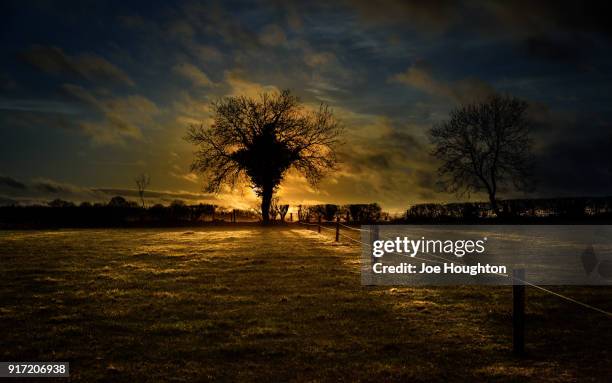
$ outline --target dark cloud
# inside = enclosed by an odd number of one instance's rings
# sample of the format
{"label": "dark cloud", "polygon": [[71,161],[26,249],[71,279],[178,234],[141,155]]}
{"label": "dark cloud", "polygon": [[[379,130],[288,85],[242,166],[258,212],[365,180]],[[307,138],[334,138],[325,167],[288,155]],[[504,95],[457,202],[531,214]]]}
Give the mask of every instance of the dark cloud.
{"label": "dark cloud", "polygon": [[553,143],[537,153],[536,164],[536,194],[543,196],[600,195],[612,195],[612,157],[609,152],[612,145],[612,135],[608,136],[575,138],[571,140],[563,139]]}
{"label": "dark cloud", "polygon": [[433,31],[442,31],[447,29],[460,19],[460,12],[461,6],[460,2],[449,0],[434,0],[426,1],[410,0],[406,1],[398,0],[386,0],[378,1],[357,0],[347,2],[351,6],[355,8],[362,19],[367,22],[382,24],[394,24],[410,22],[411,26]]}
{"label": "dark cloud", "polygon": [[12,189],[21,190],[22,190],[26,189],[26,185],[23,183],[18,181],[11,177],[7,176],[1,176],[0,174],[0,188],[5,187]]}
{"label": "dark cloud", "polygon": [[123,97],[110,97],[104,94],[98,94],[78,85],[64,84],[61,88],[65,95],[91,109],[100,118],[93,121],[91,117],[84,120],[77,120],[77,125],[81,131],[91,137],[98,144],[124,144],[126,139],[141,139],[143,126],[155,127],[154,117],[160,113],[156,104],[144,96],[138,95],[131,95]]}
{"label": "dark cloud", "polygon": [[38,69],[51,74],[78,77],[92,81],[109,82],[127,85],[134,86],[132,79],[122,70],[114,65],[104,58],[93,54],[83,53],[73,56],[68,55],[60,48],[53,46],[34,45],[27,50],[21,53],[20,57],[31,65]]}
{"label": "dark cloud", "polygon": [[501,0],[483,3],[487,12],[482,15],[486,17],[491,17],[492,22],[497,22],[500,27],[510,28],[517,33],[526,32],[532,34],[540,34],[561,31],[577,33],[585,32],[600,33],[607,35],[612,34],[612,27],[609,21],[609,15],[612,8],[608,2],[584,2],[568,0],[553,1],[549,0],[535,2],[527,0],[512,1],[511,2]]}
{"label": "dark cloud", "polygon": [[78,194],[79,191],[82,191],[82,189],[70,185],[59,183],[55,181],[49,180],[39,180],[32,183],[35,189],[44,193],[57,194]]}
{"label": "dark cloud", "polygon": [[0,113],[0,121],[7,126],[10,126],[21,129],[60,129],[68,131],[79,131],[80,129],[74,118],[68,115],[70,114],[61,113],[61,109],[58,111],[48,112],[41,110],[32,110],[15,109],[11,110],[2,110]]}
{"label": "dark cloud", "polygon": [[406,152],[411,153],[420,152],[424,150],[426,145],[418,139],[412,134],[401,130],[402,128],[401,126],[396,128],[386,134],[385,139],[390,147],[394,147]]}
{"label": "dark cloud", "polygon": [[18,86],[17,82],[13,79],[6,73],[4,73],[0,72],[0,91],[9,91],[14,90],[18,88]]}
{"label": "dark cloud", "polygon": [[[18,181],[9,176],[0,176],[0,205],[5,204],[11,205],[17,203],[22,204],[45,203],[50,200],[58,198],[78,202],[86,201],[91,202],[108,202],[113,196],[120,196],[135,200],[140,198],[137,190],[124,188],[90,188],[43,178],[38,178],[26,183]],[[178,199],[194,203],[204,202],[222,204],[222,200],[213,195],[183,191],[172,191],[146,190],[145,199],[150,203],[167,203]]]}
{"label": "dark cloud", "polygon": [[[428,195],[437,191],[438,187],[438,178],[436,172],[426,171],[419,169],[414,172],[414,176],[418,179],[418,183],[426,190]],[[425,192],[422,193],[426,194]]]}
{"label": "dark cloud", "polygon": [[0,178],[0,195],[11,200],[6,204],[44,204],[50,200],[58,198],[77,202],[82,201],[104,201],[108,199],[106,195],[90,188],[82,187],[68,183],[64,183],[49,179],[39,178],[26,182],[18,181],[9,176],[4,176]]}
{"label": "dark cloud", "polygon": [[[154,190],[150,191],[146,191],[146,199],[152,199],[164,202],[172,201],[178,199],[190,201],[200,201],[204,199],[214,202],[219,202],[215,196],[198,193],[165,191],[157,191]],[[139,198],[139,194],[137,190],[133,189],[125,189],[103,188],[101,189],[93,189],[94,191],[103,193],[109,196],[114,196],[118,195],[133,198]]]}
{"label": "dark cloud", "polygon": [[524,46],[526,50],[526,53],[532,56],[556,61],[563,60],[575,60],[581,55],[576,44],[566,44],[568,43],[541,36],[535,36],[526,39],[524,42]]}
{"label": "dark cloud", "polygon": [[[192,31],[195,33],[202,33],[217,38],[221,38],[226,44],[244,49],[252,49],[261,47],[261,43],[257,31],[239,18],[234,11],[217,5],[205,4],[198,2],[186,2],[181,5],[179,12],[181,19],[174,22],[173,29],[177,28],[181,31]],[[192,35],[181,33],[176,36],[184,42],[189,41]]]}
{"label": "dark cloud", "polygon": [[72,105],[61,101],[51,100],[32,100],[24,99],[26,100],[12,99],[0,99],[0,110],[24,112],[37,112],[59,114],[78,114],[80,111]]}
{"label": "dark cloud", "polygon": [[419,90],[435,97],[442,97],[459,103],[471,102],[481,100],[495,93],[494,88],[482,80],[475,78],[467,78],[454,81],[447,81],[441,80],[434,75],[431,68],[427,62],[420,60],[406,70],[405,72],[397,74],[390,79],[393,81],[398,82]]}
{"label": "dark cloud", "polygon": [[371,165],[371,167],[378,169],[379,171],[384,170],[388,170],[391,166],[391,159],[387,157],[388,156],[383,153],[379,153],[379,154],[370,155],[364,158],[364,161]]}
{"label": "dark cloud", "polygon": [[557,67],[570,65],[570,71],[579,72],[590,71],[602,66],[597,58],[601,53],[601,43],[596,40],[584,37],[583,34],[560,35],[550,35],[543,34],[530,36],[518,42],[518,52],[524,55],[531,60],[536,61],[545,61],[553,64]]}
{"label": "dark cloud", "polygon": [[[54,111],[13,109],[13,110],[0,110],[0,121],[8,126],[17,127],[23,129],[36,130],[60,129],[68,132],[75,132],[91,138],[92,142],[96,144],[111,145],[124,144],[126,139],[141,139],[141,129],[131,121],[138,119],[137,115],[142,114],[135,111],[128,116],[128,111],[112,114],[110,108],[106,108],[102,110],[102,120],[96,120],[91,117],[83,118],[73,116],[69,113],[65,113],[60,109]],[[106,110],[108,115],[103,114]],[[129,99],[126,104],[130,104]]]}
{"label": "dark cloud", "polygon": [[524,0],[512,1],[496,0],[483,2],[440,0],[429,1],[409,0],[389,0],[377,1],[358,0],[346,2],[353,7],[364,21],[368,22],[391,25],[403,24],[408,27],[414,27],[428,31],[448,31],[459,27],[484,33],[527,35],[539,35],[553,31],[564,31],[573,33],[590,32],[609,35],[612,31],[609,16],[612,6],[607,2],[583,2],[568,0],[556,1],[552,0],[534,1]]}

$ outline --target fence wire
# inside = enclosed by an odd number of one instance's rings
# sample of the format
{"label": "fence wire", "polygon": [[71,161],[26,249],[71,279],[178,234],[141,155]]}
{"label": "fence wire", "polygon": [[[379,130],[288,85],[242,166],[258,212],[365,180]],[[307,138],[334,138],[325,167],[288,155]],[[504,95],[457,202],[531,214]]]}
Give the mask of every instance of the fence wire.
{"label": "fence wire", "polygon": [[361,228],[357,228],[349,226],[345,224],[338,222],[339,225],[348,229],[356,231],[365,232],[370,232],[370,230],[365,229]]}
{"label": "fence wire", "polygon": [[[599,308],[578,300],[535,284],[529,282],[516,277],[501,273],[494,273],[497,275],[512,279],[564,300],[579,305],[583,307],[600,313],[612,318],[612,312]],[[339,236],[361,245],[372,247],[371,244],[360,241],[340,232],[339,230]],[[341,226],[355,231],[366,232],[371,232],[370,230],[351,227],[341,223],[337,222]],[[324,229],[330,231],[335,231],[335,229],[329,228],[322,225],[303,222],[298,222],[298,223],[311,226],[319,226]],[[410,258],[412,258],[421,260],[427,262],[439,263],[443,264],[444,262],[428,259],[420,258],[415,256]],[[433,254],[429,254],[431,255],[448,262],[456,262],[441,256]],[[389,238],[381,238],[384,240],[392,240]]]}

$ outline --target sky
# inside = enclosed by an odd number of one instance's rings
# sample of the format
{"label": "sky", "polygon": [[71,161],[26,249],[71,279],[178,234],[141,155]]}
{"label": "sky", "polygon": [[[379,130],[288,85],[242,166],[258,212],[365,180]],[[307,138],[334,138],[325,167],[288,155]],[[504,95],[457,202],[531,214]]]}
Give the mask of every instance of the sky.
{"label": "sky", "polygon": [[[251,208],[258,202],[247,186],[213,195],[202,193],[204,180],[189,170],[195,148],[183,139],[190,124],[211,124],[210,102],[225,96],[258,94],[290,88],[309,107],[327,103],[345,128],[339,169],[313,188],[298,173],[288,173],[278,193],[281,201],[292,204],[379,202],[388,211],[402,211],[414,203],[455,201],[469,198],[442,193],[436,186],[438,161],[431,157],[427,130],[448,118],[449,111],[460,105],[481,100],[497,91],[527,100],[533,127],[537,188],[527,196],[538,197],[608,195],[612,193],[611,145],[612,29],[605,4],[558,1],[357,1],[280,1],[155,1],[139,2],[61,1],[4,1],[0,3],[0,37],[3,53],[0,57],[0,204],[41,202],[61,198],[77,201],[106,201],[116,194],[136,199],[134,178],[144,172],[152,177],[148,201],[166,203],[179,198],[189,203],[209,202],[228,207]],[[500,197],[523,197],[512,190],[502,190]],[[470,200],[484,200],[483,195],[471,195]]]}

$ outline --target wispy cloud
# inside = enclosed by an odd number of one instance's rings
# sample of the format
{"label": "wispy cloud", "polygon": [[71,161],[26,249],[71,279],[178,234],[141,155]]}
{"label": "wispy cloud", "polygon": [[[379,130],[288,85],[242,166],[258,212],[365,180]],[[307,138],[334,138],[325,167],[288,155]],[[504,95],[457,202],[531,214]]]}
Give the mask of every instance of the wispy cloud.
{"label": "wispy cloud", "polygon": [[5,188],[17,190],[25,190],[27,186],[23,183],[11,177],[7,176],[1,176],[0,174],[0,188]]}
{"label": "wispy cloud", "polygon": [[392,80],[409,86],[434,96],[447,98],[456,102],[468,103],[483,99],[495,92],[493,88],[484,81],[474,78],[468,78],[450,82],[441,81],[433,76],[430,69],[426,63],[422,62],[417,62],[405,71],[392,77]]}
{"label": "wispy cloud", "polygon": [[88,53],[81,53],[73,56],[66,54],[60,47],[50,46],[34,45],[20,54],[24,60],[33,66],[47,73],[58,75],[64,75],[84,78],[91,81],[104,82],[111,82],[133,86],[135,85],[132,79],[122,70],[111,63],[106,59],[97,55]]}
{"label": "wispy cloud", "polygon": [[142,139],[142,126],[152,125],[154,117],[159,113],[157,105],[142,95],[131,95],[123,97],[109,97],[99,96],[80,86],[72,84],[64,84],[62,88],[69,95],[102,116],[102,120],[87,120],[78,122],[78,126],[97,143],[104,144],[122,144],[126,138],[137,139]]}
{"label": "wispy cloud", "polygon": [[0,110],[28,112],[56,113],[60,114],[75,115],[83,112],[73,104],[61,101],[54,100],[34,99],[0,99]]}
{"label": "wispy cloud", "polygon": [[194,85],[202,87],[208,87],[213,85],[213,82],[209,78],[207,74],[194,65],[189,63],[182,63],[174,65],[173,69],[175,73],[192,82]]}
{"label": "wispy cloud", "polygon": [[282,28],[277,25],[271,24],[266,26],[265,26],[259,36],[259,38],[262,44],[270,46],[276,46],[284,44],[288,41]]}

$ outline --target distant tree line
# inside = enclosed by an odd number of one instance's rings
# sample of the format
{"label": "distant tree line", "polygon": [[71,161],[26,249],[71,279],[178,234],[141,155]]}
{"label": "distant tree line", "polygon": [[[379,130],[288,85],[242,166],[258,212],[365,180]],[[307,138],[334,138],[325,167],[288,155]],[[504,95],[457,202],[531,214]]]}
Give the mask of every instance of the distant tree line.
{"label": "distant tree line", "polygon": [[142,203],[128,200],[120,196],[115,196],[107,203],[96,203],[84,202],[78,205],[72,202],[59,199],[54,200],[45,205],[15,206],[8,206],[0,207],[0,227],[25,227],[103,227],[126,226],[169,226],[192,225],[208,222],[259,221],[256,213],[250,210],[226,209],[210,204],[195,204],[189,205],[180,200],[173,201],[168,205],[156,204],[146,208],[142,207]]}
{"label": "distant tree line", "polygon": [[318,221],[319,217],[324,221],[333,221],[338,218],[344,222],[355,223],[365,223],[378,222],[382,220],[388,220],[389,214],[383,213],[381,207],[375,202],[370,204],[352,204],[344,205],[328,204],[312,205],[308,206],[302,205],[298,205],[298,217],[300,221]]}
{"label": "distant tree line", "polygon": [[449,203],[445,204],[429,203],[414,205],[407,210],[405,217],[406,222],[434,222],[447,221],[470,222],[491,220],[502,221],[533,220],[552,221],[556,219],[577,219],[612,218],[612,197],[569,197],[563,198],[519,199],[497,200],[498,213],[493,212],[490,202]]}
{"label": "distant tree line", "polygon": [[[473,223],[522,223],[607,222],[612,220],[612,197],[569,197],[565,198],[520,199],[497,200],[498,212],[493,211],[489,202],[443,203],[428,203],[412,205],[402,216],[392,216],[375,203],[338,205],[334,204],[302,205],[294,206],[294,213],[287,217],[291,205],[272,202],[270,219],[279,221],[326,222],[338,220],[349,224],[394,223],[398,224]],[[116,196],[107,203],[94,203],[84,202],[78,205],[61,199],[54,200],[45,205],[15,206],[0,207],[0,228],[73,227],[176,226],[196,225],[205,223],[256,222],[262,219],[259,211],[222,208],[211,204],[188,204],[180,200],[175,200],[168,205],[156,204],[146,208],[140,203]]]}

